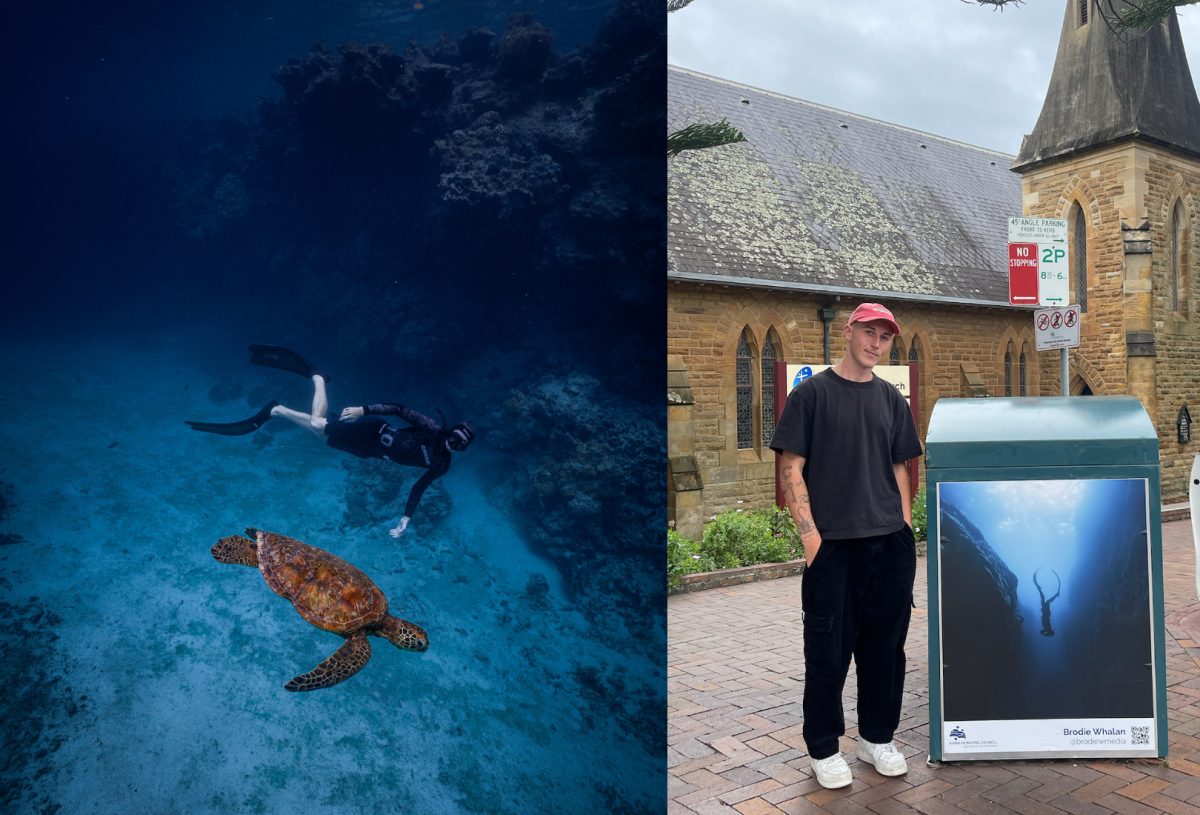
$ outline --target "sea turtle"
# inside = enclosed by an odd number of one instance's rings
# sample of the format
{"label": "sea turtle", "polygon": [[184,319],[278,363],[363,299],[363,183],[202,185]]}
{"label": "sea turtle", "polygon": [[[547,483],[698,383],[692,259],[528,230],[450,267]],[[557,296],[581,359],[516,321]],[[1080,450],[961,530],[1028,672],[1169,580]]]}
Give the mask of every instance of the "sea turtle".
{"label": "sea turtle", "polygon": [[379,588],[359,569],[331,553],[283,535],[247,528],[247,537],[236,535],[220,539],[212,548],[212,555],[218,562],[258,567],[270,589],[289,600],[304,619],[317,627],[346,637],[346,642],[312,671],[295,677],[284,686],[289,691],[307,691],[330,687],[347,679],[365,666],[372,654],[367,634],[386,638],[399,648],[421,652],[428,649],[428,636],[421,627],[388,614],[388,601]]}

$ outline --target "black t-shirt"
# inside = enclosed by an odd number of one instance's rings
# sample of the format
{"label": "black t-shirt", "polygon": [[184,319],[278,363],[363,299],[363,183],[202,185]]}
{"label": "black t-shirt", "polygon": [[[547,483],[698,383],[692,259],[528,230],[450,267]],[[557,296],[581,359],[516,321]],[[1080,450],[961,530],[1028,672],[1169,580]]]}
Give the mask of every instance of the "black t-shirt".
{"label": "black t-shirt", "polygon": [[892,533],[904,526],[904,516],[893,466],[922,454],[910,408],[894,386],[875,375],[869,382],[850,382],[828,369],[799,384],[789,396],[770,445],[776,452],[790,451],[806,459],[802,474],[810,496],[812,515],[822,539],[852,539]]}

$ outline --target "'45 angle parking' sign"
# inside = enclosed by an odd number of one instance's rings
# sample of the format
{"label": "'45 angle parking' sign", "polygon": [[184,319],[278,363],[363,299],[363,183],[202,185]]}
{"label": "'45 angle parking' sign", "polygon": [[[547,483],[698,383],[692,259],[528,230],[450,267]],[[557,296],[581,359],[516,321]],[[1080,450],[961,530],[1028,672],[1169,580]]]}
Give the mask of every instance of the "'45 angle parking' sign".
{"label": "'45 angle parking' sign", "polygon": [[1009,260],[1009,303],[1016,305],[1066,306],[1069,300],[1069,282],[1067,258],[1067,222],[1063,219],[1012,217],[1008,222]]}

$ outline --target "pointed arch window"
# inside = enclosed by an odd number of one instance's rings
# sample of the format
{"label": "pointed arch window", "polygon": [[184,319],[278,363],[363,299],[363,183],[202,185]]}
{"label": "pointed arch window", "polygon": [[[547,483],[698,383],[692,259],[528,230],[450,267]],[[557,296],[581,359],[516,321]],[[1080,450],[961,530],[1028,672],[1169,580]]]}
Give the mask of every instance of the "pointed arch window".
{"label": "pointed arch window", "polygon": [[1012,346],[1011,342],[1005,351],[1003,367],[1004,379],[1004,395],[1011,398],[1013,387],[1013,361]]}
{"label": "pointed arch window", "polygon": [[764,341],[761,366],[761,431],[762,447],[769,447],[775,429],[776,375],[775,364],[777,360],[777,350],[769,331]]}
{"label": "pointed arch window", "polygon": [[738,449],[754,448],[754,418],[753,413],[754,395],[753,380],[754,376],[753,365],[753,357],[750,341],[749,328],[743,330],[736,350],[736,405],[737,443]]}
{"label": "pointed arch window", "polygon": [[898,340],[894,340],[890,351],[889,360],[889,365],[900,365],[901,353]]}
{"label": "pointed arch window", "polygon": [[737,450],[760,452],[768,447],[773,437],[776,425],[776,397],[778,390],[776,363],[782,356],[783,347],[774,328],[769,327],[763,337],[760,350],[754,332],[746,325],[740,334],[735,353],[736,427]]}
{"label": "pointed arch window", "polygon": [[[911,337],[906,358],[909,365],[914,365],[919,364],[920,360],[917,337],[915,335]],[[916,397],[916,404],[919,406],[923,404],[921,397],[921,383],[924,377],[922,372],[918,369],[916,381],[914,385],[914,394]],[[920,435],[922,433],[921,422],[921,413],[925,412],[922,408],[915,416],[918,432]]]}
{"label": "pointed arch window", "polygon": [[1186,245],[1187,247],[1185,214],[1181,201],[1177,201],[1172,211],[1170,231],[1169,263],[1168,306],[1169,312],[1190,314],[1189,300]]}
{"label": "pointed arch window", "polygon": [[1019,357],[1019,396],[1027,396],[1027,349],[1023,344]]}
{"label": "pointed arch window", "polygon": [[1073,302],[1079,304],[1081,312],[1088,312],[1087,240],[1086,219],[1081,206],[1077,201],[1071,209],[1069,219],[1072,233],[1071,250],[1071,269],[1072,276],[1071,285],[1074,295]]}

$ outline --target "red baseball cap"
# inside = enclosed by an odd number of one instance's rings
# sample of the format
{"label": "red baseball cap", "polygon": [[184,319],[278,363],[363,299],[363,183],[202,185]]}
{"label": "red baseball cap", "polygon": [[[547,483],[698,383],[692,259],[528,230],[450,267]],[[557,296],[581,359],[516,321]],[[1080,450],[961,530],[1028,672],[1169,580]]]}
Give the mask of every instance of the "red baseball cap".
{"label": "red baseball cap", "polygon": [[901,334],[900,328],[891,311],[882,305],[875,303],[862,303],[856,308],[847,321],[848,326],[856,322],[867,322],[881,320],[888,323],[896,336]]}

